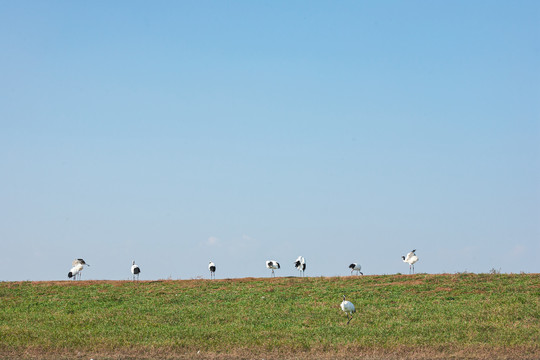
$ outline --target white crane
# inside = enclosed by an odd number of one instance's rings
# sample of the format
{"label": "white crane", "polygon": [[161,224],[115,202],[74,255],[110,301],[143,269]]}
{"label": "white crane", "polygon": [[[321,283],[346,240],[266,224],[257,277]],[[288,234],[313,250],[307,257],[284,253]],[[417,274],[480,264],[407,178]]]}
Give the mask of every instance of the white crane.
{"label": "white crane", "polygon": [[69,273],[68,274],[68,278],[73,278],[73,280],[76,280],[77,278],[81,279],[81,271],[83,270],[84,266],[84,265],[91,266],[82,259],[80,258],[78,259],[73,260],[72,264],[72,268],[71,268]]}
{"label": "white crane", "polygon": [[306,268],[306,264],[305,259],[301,256],[299,256],[294,263],[297,270],[302,272],[302,277],[304,276],[304,272]]}
{"label": "white crane", "polygon": [[364,274],[360,271],[362,266],[356,263],[353,263],[349,265],[349,267],[351,270],[351,276],[355,270],[356,271],[358,276],[359,274],[363,275]]}
{"label": "white crane", "polygon": [[352,314],[356,312],[356,311],[355,307],[353,303],[349,301],[347,301],[345,295],[343,295],[343,300],[340,306],[343,312],[344,311],[347,315],[348,320],[347,324],[349,324],[350,320],[352,320]]}
{"label": "white crane", "polygon": [[214,278],[215,280],[215,274],[216,268],[215,264],[211,261],[210,261],[208,266],[209,272],[210,270],[211,279]]}
{"label": "white crane", "polygon": [[280,265],[277,261],[273,260],[269,260],[267,261],[266,262],[266,266],[267,268],[272,270],[271,275],[271,276],[273,275],[275,277],[274,269],[280,269]]}
{"label": "white crane", "polygon": [[139,275],[141,271],[139,266],[135,264],[135,261],[133,260],[131,268],[132,278],[134,281],[136,276],[137,280],[139,280]]}
{"label": "white crane", "polygon": [[407,256],[402,256],[403,263],[404,262],[409,264],[409,274],[411,274],[411,268],[414,275],[414,264],[420,259],[416,256],[415,251],[417,250],[413,250],[406,255]]}

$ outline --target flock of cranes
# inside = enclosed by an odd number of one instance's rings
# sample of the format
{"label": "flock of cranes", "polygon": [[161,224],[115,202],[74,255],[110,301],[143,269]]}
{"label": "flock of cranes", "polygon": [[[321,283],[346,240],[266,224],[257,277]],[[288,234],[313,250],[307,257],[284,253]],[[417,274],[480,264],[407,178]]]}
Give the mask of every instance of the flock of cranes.
{"label": "flock of cranes", "polygon": [[[72,263],[72,267],[68,274],[68,278],[75,280],[81,278],[81,272],[85,266],[91,266],[84,261],[84,259],[79,258],[74,260]],[[356,311],[354,304],[346,299],[345,295],[343,295],[343,300],[340,305],[342,311],[346,313],[347,317],[347,326],[352,319],[353,315]],[[411,250],[406,256],[402,256],[402,261],[409,264],[409,273],[414,273],[414,264],[419,260],[415,253],[416,250]],[[302,277],[304,277],[304,272],[306,269],[306,262],[303,256],[299,256],[294,263],[295,268],[302,273]],[[280,263],[274,260],[268,260],[266,263],[266,267],[271,270],[271,277],[276,275],[275,274],[274,270],[280,269]],[[131,268],[132,278],[133,280],[138,279],[141,271],[139,266],[133,260]],[[361,266],[357,263],[353,263],[349,265],[349,269],[351,269],[351,275],[355,272],[359,275],[364,275],[361,271]],[[215,279],[216,266],[211,260],[208,265],[211,279]]]}
{"label": "flock of cranes", "polygon": [[[68,278],[71,279],[76,280],[81,278],[81,272],[85,266],[91,266],[83,259],[79,258],[74,260],[72,263],[72,267],[68,274]],[[415,253],[416,250],[411,250],[406,256],[402,256],[402,261],[409,264],[409,273],[414,273],[414,264],[419,260]],[[306,262],[304,256],[299,256],[294,262],[294,266],[302,275],[303,278],[306,268]],[[266,263],[266,267],[271,270],[271,277],[275,277],[275,270],[282,268],[277,260],[268,260]],[[141,271],[140,267],[133,260],[131,268],[132,280],[139,279],[139,275]],[[349,265],[349,269],[351,269],[351,276],[355,271],[357,275],[364,275],[361,271],[361,265],[357,263],[353,263]],[[215,279],[216,266],[211,260],[208,265],[208,268],[210,272],[210,278]]]}

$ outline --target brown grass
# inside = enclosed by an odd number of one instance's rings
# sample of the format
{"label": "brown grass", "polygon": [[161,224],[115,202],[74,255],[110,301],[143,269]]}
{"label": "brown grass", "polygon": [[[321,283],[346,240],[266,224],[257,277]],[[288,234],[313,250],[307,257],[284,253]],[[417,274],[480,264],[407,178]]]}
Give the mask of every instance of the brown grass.
{"label": "brown grass", "polygon": [[463,347],[457,346],[423,347],[398,346],[390,349],[378,348],[366,348],[349,346],[330,352],[323,348],[313,348],[308,351],[303,351],[295,349],[281,349],[277,351],[267,351],[263,349],[238,349],[224,353],[201,352],[195,349],[180,351],[174,348],[161,347],[157,348],[135,347],[118,351],[111,350],[93,352],[81,351],[74,352],[65,350],[50,352],[44,349],[29,347],[23,352],[2,352],[2,359],[24,359],[33,360],[38,359],[49,360],[56,359],[60,360],[75,359],[114,360],[143,360],[158,359],[169,360],[198,359],[202,360],[213,359],[218,360],[241,359],[324,359],[340,359],[391,360],[426,360],[430,359],[491,360],[540,360],[540,348],[523,346],[503,347],[493,347],[480,345]]}

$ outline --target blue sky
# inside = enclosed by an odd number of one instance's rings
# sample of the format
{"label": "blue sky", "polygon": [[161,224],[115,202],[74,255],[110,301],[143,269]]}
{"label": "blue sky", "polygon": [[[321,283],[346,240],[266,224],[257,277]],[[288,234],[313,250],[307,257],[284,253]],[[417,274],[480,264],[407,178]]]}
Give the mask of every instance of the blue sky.
{"label": "blue sky", "polygon": [[308,276],[348,275],[348,263],[361,262],[364,274],[392,274],[409,270],[399,257],[416,247],[418,256],[417,273],[487,272],[494,267],[504,272],[540,272],[537,258],[540,250],[540,4],[535,1],[413,1],[271,2],[231,1],[140,2],[0,1],[0,178],[0,280],[64,280],[74,258],[82,257],[92,266],[84,271],[83,279],[127,279],[133,258],[142,266],[141,279],[208,277],[207,261],[216,262],[218,278],[269,276],[265,261],[273,258],[283,264],[277,276],[297,275],[292,263],[300,254],[306,258]]}

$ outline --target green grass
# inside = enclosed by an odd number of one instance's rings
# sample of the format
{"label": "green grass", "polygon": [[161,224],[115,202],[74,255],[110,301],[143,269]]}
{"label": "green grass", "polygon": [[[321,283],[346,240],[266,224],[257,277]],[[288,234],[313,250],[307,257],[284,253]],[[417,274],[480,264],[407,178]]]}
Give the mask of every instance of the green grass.
{"label": "green grass", "polygon": [[[54,282],[0,282],[0,358],[154,358],[231,357],[258,358],[348,357],[352,355],[373,358],[540,358],[539,335],[540,274],[474,274],[434,275],[421,274],[410,276],[369,276],[333,278],[296,278],[128,282],[110,281]],[[342,293],[355,304],[357,311],[350,325],[346,326],[346,315],[339,309]]]}

